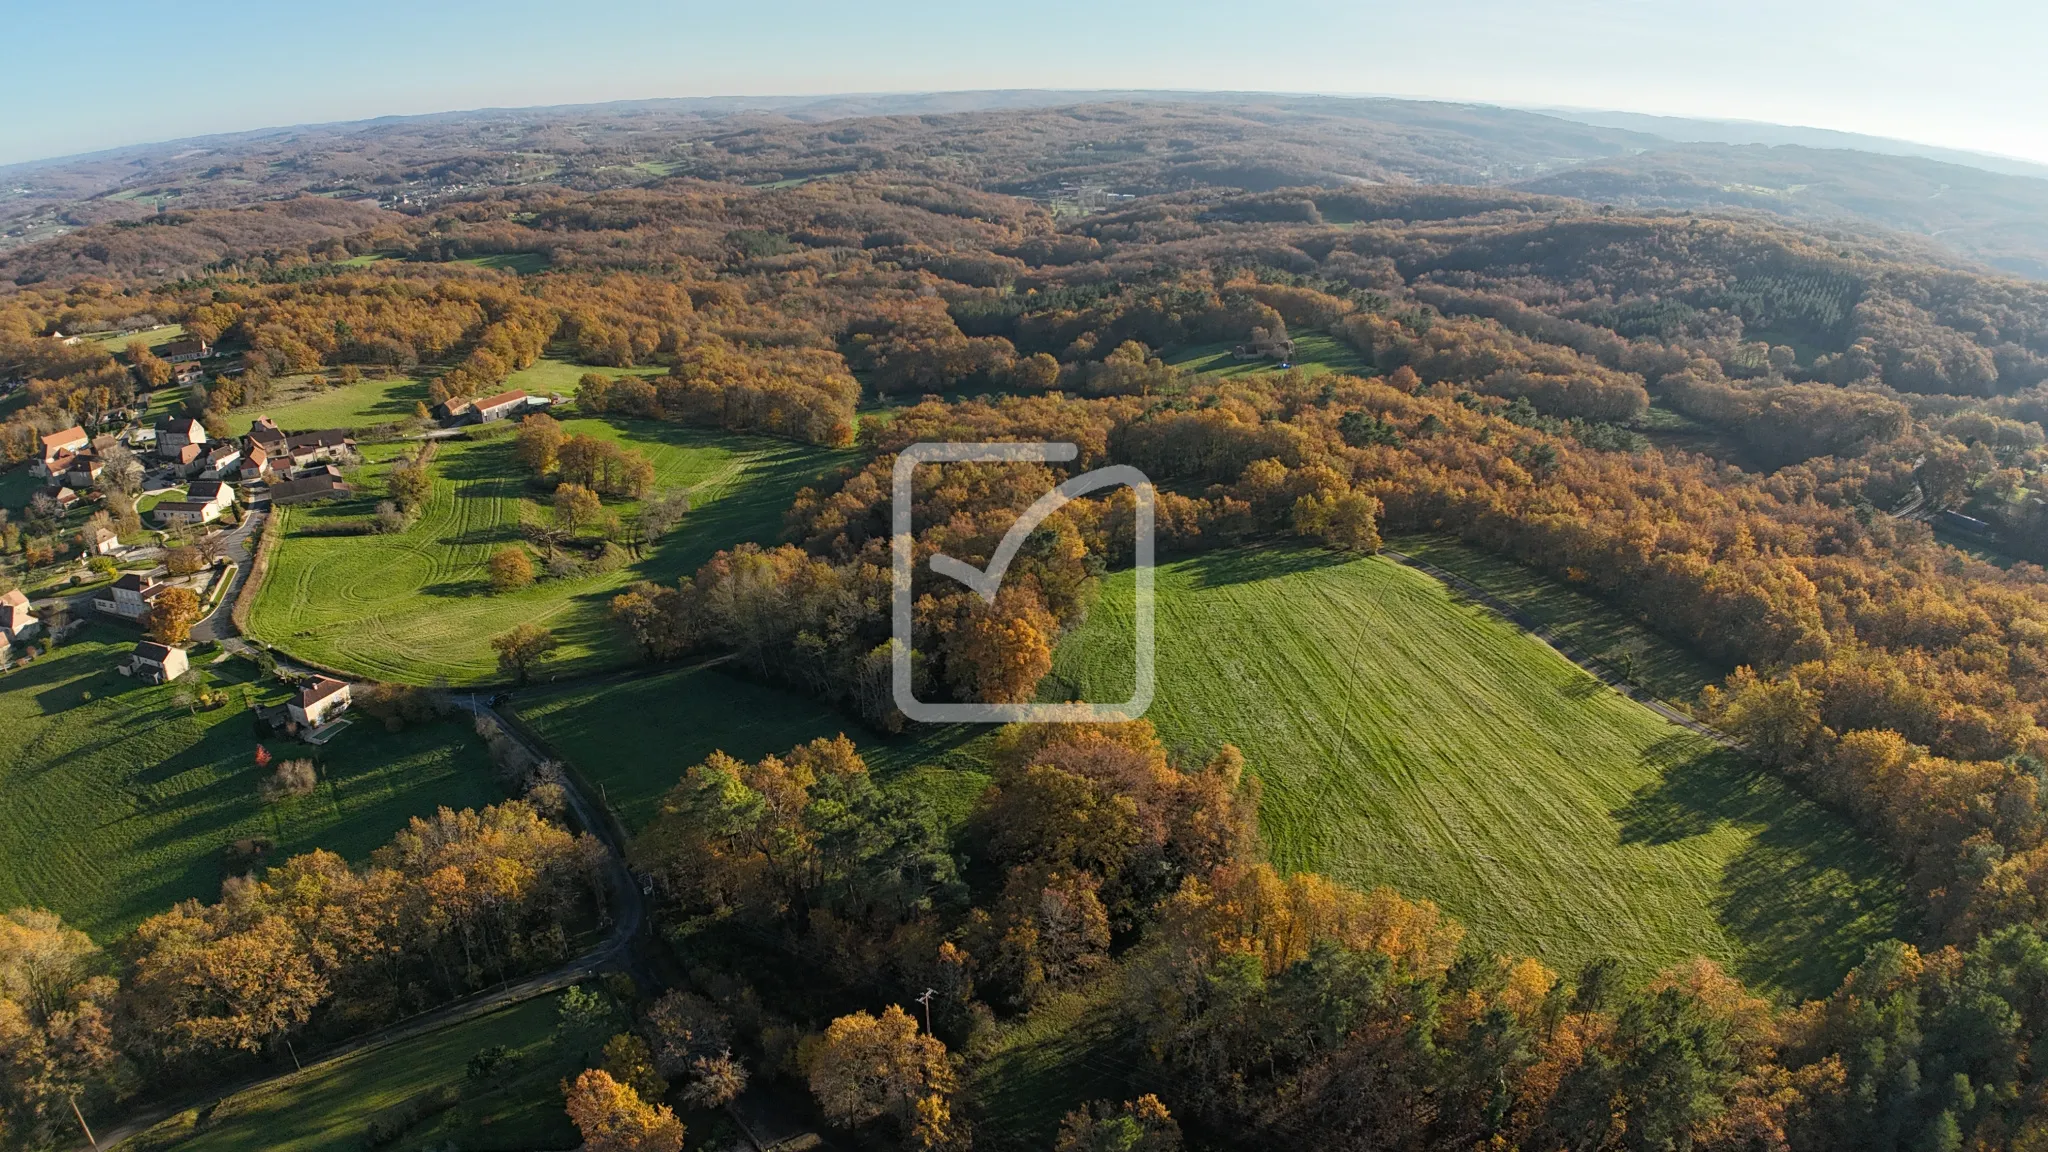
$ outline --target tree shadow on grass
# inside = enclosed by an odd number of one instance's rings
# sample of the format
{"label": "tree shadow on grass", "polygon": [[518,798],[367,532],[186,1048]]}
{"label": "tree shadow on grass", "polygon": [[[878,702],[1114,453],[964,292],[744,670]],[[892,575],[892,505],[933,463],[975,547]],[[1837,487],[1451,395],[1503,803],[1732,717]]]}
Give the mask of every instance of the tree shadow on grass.
{"label": "tree shadow on grass", "polygon": [[1730,750],[1700,751],[1698,739],[1675,735],[1652,746],[1644,756],[1661,774],[1615,811],[1623,843],[1667,844],[1707,834],[1728,823],[1748,831],[1749,839],[1724,866],[1713,901],[1717,921],[1742,950],[1735,971],[1745,982],[1802,996],[1824,996],[1877,943],[1890,938],[1915,938],[1919,925],[1896,866],[1839,815],[1794,793],[1788,786]]}
{"label": "tree shadow on grass", "polygon": [[424,586],[419,589],[419,594],[443,598],[466,598],[490,594],[490,582],[480,579],[465,580],[447,581]]}
{"label": "tree shadow on grass", "polygon": [[441,536],[434,542],[440,545],[454,547],[517,543],[525,539],[517,523],[506,522],[475,529],[466,532]]}
{"label": "tree shadow on grass", "polygon": [[1190,573],[1196,588],[1212,588],[1314,571],[1353,562],[1357,556],[1308,548],[1237,548],[1201,554],[1178,564],[1181,570]]}

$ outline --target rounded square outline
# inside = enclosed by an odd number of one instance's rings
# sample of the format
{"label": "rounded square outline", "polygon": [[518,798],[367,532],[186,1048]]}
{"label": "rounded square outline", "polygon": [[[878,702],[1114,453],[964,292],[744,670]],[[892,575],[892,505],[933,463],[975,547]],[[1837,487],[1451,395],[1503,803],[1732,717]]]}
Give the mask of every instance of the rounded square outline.
{"label": "rounded square outline", "polygon": [[891,680],[894,704],[909,720],[932,723],[1059,723],[1120,722],[1138,719],[1150,706],[1156,687],[1154,582],[1156,489],[1138,468],[1125,465],[1101,469],[1108,485],[1122,484],[1133,489],[1136,511],[1134,530],[1135,601],[1134,606],[1135,678],[1133,695],[1121,704],[1071,703],[934,703],[917,700],[912,684],[912,477],[918,464],[956,462],[1065,462],[1078,458],[1079,448],[1071,443],[1047,442],[966,443],[962,442],[919,442],[898,452],[892,476],[891,582],[892,586]]}

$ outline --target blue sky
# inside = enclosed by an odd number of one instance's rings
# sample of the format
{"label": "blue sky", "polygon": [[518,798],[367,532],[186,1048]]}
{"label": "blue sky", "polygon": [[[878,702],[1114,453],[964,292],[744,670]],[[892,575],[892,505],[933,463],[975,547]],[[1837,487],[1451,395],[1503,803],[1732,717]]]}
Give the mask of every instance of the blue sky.
{"label": "blue sky", "polygon": [[1871,133],[2048,161],[2048,6],[2012,0],[1906,4],[1885,0],[1431,0],[1286,0],[1274,3],[1037,0],[1031,4],[737,0],[731,2],[376,0],[323,5],[296,0],[93,1],[0,0],[6,47],[0,75],[0,164],[219,131],[396,114],[668,96],[810,94],[1001,88],[1155,88],[1381,94],[1770,121]]}

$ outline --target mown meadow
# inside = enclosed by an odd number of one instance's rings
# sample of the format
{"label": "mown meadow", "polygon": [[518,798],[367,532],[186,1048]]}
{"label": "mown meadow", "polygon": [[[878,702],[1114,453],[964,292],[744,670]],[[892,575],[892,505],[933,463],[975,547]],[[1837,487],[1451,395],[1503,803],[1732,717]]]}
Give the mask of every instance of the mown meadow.
{"label": "mown meadow", "polygon": [[[283,698],[276,683],[258,686],[255,667],[239,660],[196,666],[193,675],[227,696],[227,703],[210,711],[182,701],[179,685],[145,687],[112,671],[139,637],[112,625],[98,625],[41,659],[0,676],[0,908],[49,907],[103,943],[182,899],[218,897],[227,846],[240,839],[272,840],[271,862],[318,847],[362,860],[415,815],[491,803],[503,797],[481,744],[465,725],[451,721],[391,733],[361,717],[321,749],[257,737],[247,706]],[[260,738],[274,759],[313,758],[321,781],[312,795],[267,806],[258,798],[255,752]]]}
{"label": "mown meadow", "polygon": [[[1158,574],[1158,696],[1148,715],[1170,745],[1195,755],[1231,741],[1264,783],[1261,820],[1275,863],[1436,901],[1490,950],[1534,955],[1565,971],[1596,956],[1616,956],[1641,974],[1700,953],[1727,963],[1755,986],[1809,995],[1827,991],[1873,942],[1910,932],[1897,875],[1845,822],[1729,753],[1607,689],[1535,638],[1424,574],[1382,557],[1351,559],[1310,551],[1223,552],[1162,567]],[[1132,585],[1128,572],[1109,579],[1086,624],[1057,651],[1054,685],[1099,700],[1120,700],[1130,692]]]}
{"label": "mown meadow", "polygon": [[[630,562],[609,570],[543,580],[520,591],[493,593],[485,567],[492,552],[522,542],[521,523],[544,520],[547,490],[517,466],[512,438],[446,441],[432,461],[433,488],[415,524],[392,535],[321,535],[322,525],[366,516],[380,498],[390,463],[413,444],[366,445],[356,500],[284,508],[279,525],[284,535],[250,616],[251,634],[298,656],[353,673],[403,683],[472,683],[500,678],[489,639],[527,621],[549,627],[562,643],[543,674],[550,677],[596,670],[625,661],[631,653],[605,615],[611,595],[636,580],[672,581],[693,571],[718,550],[746,540],[773,540],[796,492],[839,464],[842,455],[773,440],[703,432],[665,423],[565,419],[563,430],[617,441],[646,455],[655,466],[655,490],[688,490],[694,506],[681,525]],[[610,503],[623,517],[634,514],[633,501]]]}

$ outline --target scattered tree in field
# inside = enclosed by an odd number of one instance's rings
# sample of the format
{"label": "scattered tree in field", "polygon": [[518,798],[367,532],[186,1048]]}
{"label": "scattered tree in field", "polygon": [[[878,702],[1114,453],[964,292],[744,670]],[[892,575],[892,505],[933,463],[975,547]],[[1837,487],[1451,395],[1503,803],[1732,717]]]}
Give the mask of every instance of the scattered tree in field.
{"label": "scattered tree in field", "polygon": [[638,514],[638,527],[643,537],[650,542],[657,540],[666,535],[692,510],[692,498],[687,490],[676,489],[651,494],[644,499]]}
{"label": "scattered tree in field", "polygon": [[201,605],[196,593],[182,587],[171,587],[159,593],[144,618],[146,631],[152,640],[169,645],[180,645],[189,640],[192,627],[200,619]]}
{"label": "scattered tree in field", "polygon": [[514,591],[531,585],[535,578],[533,564],[525,549],[517,547],[507,547],[498,550],[491,555],[487,563],[492,590],[499,592]]}
{"label": "scattered tree in field", "polygon": [[551,501],[552,512],[557,526],[572,533],[597,520],[604,510],[597,493],[577,483],[565,483],[556,489]]}
{"label": "scattered tree in field", "polygon": [[554,471],[558,463],[558,453],[564,438],[560,423],[544,412],[525,416],[520,424],[515,447],[515,455],[520,464],[536,475],[545,475]]}
{"label": "scattered tree in field", "polygon": [[651,489],[655,476],[652,464],[645,456],[609,440],[577,432],[560,440],[556,448],[558,474],[565,483],[580,485],[603,495],[624,498],[639,498]]}
{"label": "scattered tree in field", "polygon": [[433,482],[429,466],[433,456],[433,442],[428,441],[414,454],[394,462],[387,477],[387,491],[402,511],[412,512],[423,506],[432,493]]}
{"label": "scattered tree in field", "polygon": [[650,1105],[631,1088],[599,1069],[587,1069],[572,1082],[562,1083],[568,1113],[582,1137],[585,1152],[679,1152],[684,1142],[684,1127],[666,1105]]}
{"label": "scattered tree in field", "polygon": [[200,550],[192,545],[178,545],[165,550],[165,564],[168,571],[172,576],[189,576],[202,570],[205,565],[205,560]]}
{"label": "scattered tree in field", "polygon": [[310,795],[317,787],[317,773],[313,761],[306,759],[292,759],[279,762],[272,774],[259,783],[259,793],[264,802],[275,803]]}
{"label": "scattered tree in field", "polygon": [[500,669],[514,675],[521,686],[528,682],[533,668],[558,646],[559,642],[549,629],[529,622],[519,624],[512,630],[493,639],[490,644],[497,653]]}

